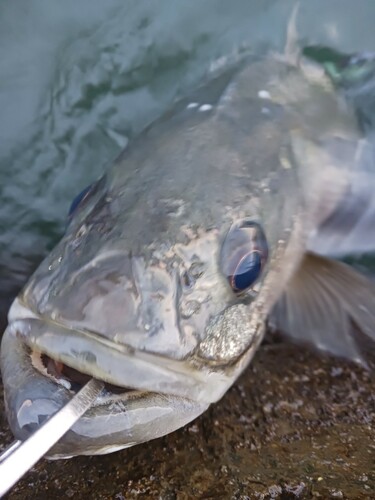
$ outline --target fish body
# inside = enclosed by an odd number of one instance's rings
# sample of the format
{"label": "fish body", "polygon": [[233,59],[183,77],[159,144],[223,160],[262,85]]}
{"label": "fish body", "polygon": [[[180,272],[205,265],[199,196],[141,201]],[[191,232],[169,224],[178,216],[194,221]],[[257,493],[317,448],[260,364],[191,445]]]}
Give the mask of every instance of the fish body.
{"label": "fish body", "polygon": [[340,252],[340,242],[344,240],[343,252],[373,245],[373,239],[368,230],[373,212],[371,193],[365,192],[366,206],[355,215],[360,227],[352,223],[350,241],[341,216],[372,178],[368,149],[353,113],[333,91],[327,79],[314,79],[307,66],[292,64],[271,55],[261,60],[249,60],[217,77],[194,95],[192,101],[182,101],[164,117],[152,125],[126,148],[107,173],[74,203],[65,236],[42,263],[11,307],[8,326],[2,341],[1,364],[9,423],[16,437],[23,440],[60,407],[91,375],[108,383],[105,393],[50,452],[51,457],[107,453],[164,435],[191,421],[222,397],[251,360],[263,338],[268,320],[299,341],[311,341],[323,349],[361,361],[362,356],[350,330],[353,321],[372,339],[374,335],[374,286],[347,266],[330,260],[327,255]]}

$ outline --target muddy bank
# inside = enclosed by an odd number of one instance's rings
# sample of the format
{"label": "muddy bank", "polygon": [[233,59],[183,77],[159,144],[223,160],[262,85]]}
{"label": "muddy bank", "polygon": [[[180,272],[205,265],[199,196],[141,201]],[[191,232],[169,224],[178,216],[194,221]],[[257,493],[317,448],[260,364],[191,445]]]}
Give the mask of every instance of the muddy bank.
{"label": "muddy bank", "polygon": [[[8,495],[9,499],[70,498],[120,499],[137,498],[234,498],[238,499],[255,498],[332,498],[369,499],[375,497],[375,417],[374,376],[348,363],[316,355],[307,350],[284,343],[272,343],[263,346],[250,367],[219,404],[212,406],[208,412],[187,427],[161,439],[110,455],[99,457],[85,457],[55,462],[41,461]],[[1,447],[11,440],[1,405]]]}

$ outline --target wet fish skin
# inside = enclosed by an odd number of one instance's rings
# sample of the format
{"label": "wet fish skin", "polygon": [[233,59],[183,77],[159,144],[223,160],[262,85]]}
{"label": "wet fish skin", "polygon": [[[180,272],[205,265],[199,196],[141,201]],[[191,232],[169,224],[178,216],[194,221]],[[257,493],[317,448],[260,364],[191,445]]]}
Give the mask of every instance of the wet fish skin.
{"label": "wet fish skin", "polygon": [[[223,395],[249,363],[264,336],[268,318],[292,336],[345,356],[362,360],[351,333],[351,318],[373,339],[375,329],[374,286],[345,265],[316,255],[321,244],[327,254],[340,249],[325,243],[336,227],[319,234],[326,220],[335,218],[355,181],[372,175],[371,169],[363,168],[363,143],[354,114],[336,96],[326,80],[312,81],[307,67],[293,66],[272,56],[221,77],[211,84],[211,99],[193,107],[182,104],[143,133],[123,153],[77,209],[62,240],[40,266],[11,308],[8,328],[2,341],[1,362],[9,422],[16,437],[23,439],[72,394],[68,387],[44,372],[42,364],[32,363],[29,350],[46,353],[53,359],[107,382],[132,389],[122,394],[109,393],[79,421],[51,453],[56,457],[84,454],[106,453],[166,434],[192,420]],[[258,222],[267,238],[268,258],[257,284],[244,294],[234,293],[219,261],[230,234],[241,234],[248,222]],[[340,320],[327,333],[319,327],[336,315]],[[357,214],[358,220],[371,221],[372,210]],[[371,245],[374,238],[366,232],[366,242]],[[323,289],[327,300],[321,302]]]}

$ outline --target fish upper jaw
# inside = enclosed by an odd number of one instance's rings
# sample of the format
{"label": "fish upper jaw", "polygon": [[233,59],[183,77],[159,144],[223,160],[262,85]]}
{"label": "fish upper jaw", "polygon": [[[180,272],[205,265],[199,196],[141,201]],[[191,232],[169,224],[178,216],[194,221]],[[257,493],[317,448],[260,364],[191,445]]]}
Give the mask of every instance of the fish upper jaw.
{"label": "fish upper jaw", "polygon": [[[182,360],[176,360],[152,353],[136,350],[123,344],[118,344],[95,333],[66,327],[49,319],[38,317],[16,298],[9,313],[9,324],[6,334],[14,337],[34,351],[39,352],[80,372],[117,386],[187,398],[196,402],[209,404],[220,399],[247,365],[258,347],[262,334],[257,335],[257,340],[251,343],[247,350],[239,337],[238,342],[231,338],[226,343],[220,335],[220,328],[213,328],[210,334],[192,356]],[[225,357],[225,353],[230,353],[230,348],[239,350],[236,361],[231,363]],[[238,329],[233,331],[233,335],[239,335],[241,328],[245,328],[239,324]],[[224,357],[221,361],[215,355],[215,350]]]}

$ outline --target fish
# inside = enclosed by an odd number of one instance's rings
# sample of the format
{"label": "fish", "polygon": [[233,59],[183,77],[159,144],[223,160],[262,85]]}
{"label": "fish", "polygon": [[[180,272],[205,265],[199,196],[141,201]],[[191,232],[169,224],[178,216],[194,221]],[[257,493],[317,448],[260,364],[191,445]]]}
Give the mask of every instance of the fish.
{"label": "fish", "polygon": [[223,396],[250,363],[269,327],[278,329],[293,339],[366,365],[366,356],[357,333],[375,341],[375,284],[338,258],[346,254],[374,250],[375,199],[372,190],[375,172],[372,145],[361,131],[354,110],[334,90],[331,81],[315,65],[300,58],[296,63],[270,54],[259,58],[248,57],[211,79],[189,97],[179,102],[131,142],[101,178],[82,192],[72,203],[64,236],[35,272],[11,306],[1,348],[1,366],[8,422],[16,438],[24,440],[70,399],[91,376],[105,382],[105,390],[89,410],[49,452],[50,459],[108,453],[163,436],[192,421]]}

